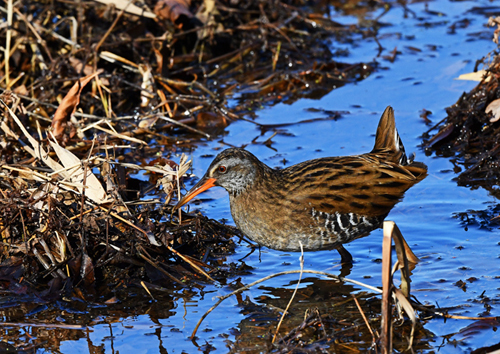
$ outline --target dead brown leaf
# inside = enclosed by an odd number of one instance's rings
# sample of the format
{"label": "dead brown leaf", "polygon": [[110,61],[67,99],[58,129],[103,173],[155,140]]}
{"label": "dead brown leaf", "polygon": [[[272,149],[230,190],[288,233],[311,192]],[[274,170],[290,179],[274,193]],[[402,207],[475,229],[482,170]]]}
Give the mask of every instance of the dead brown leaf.
{"label": "dead brown leaf", "polygon": [[199,112],[196,116],[196,125],[199,129],[203,130],[216,129],[224,129],[228,125],[228,121],[224,116],[211,112]]}
{"label": "dead brown leaf", "polygon": [[81,264],[80,275],[82,277],[84,285],[87,290],[91,290],[91,287],[93,287],[95,282],[94,266],[93,265],[92,259],[85,253],[83,253],[82,266]]}
{"label": "dead brown leaf", "polygon": [[52,126],[54,137],[60,137],[63,133],[65,129],[67,122],[72,114],[75,112],[78,105],[80,101],[80,95],[82,90],[92,79],[104,71],[101,69],[78,80],[69,91],[64,98],[60,104],[54,115],[51,126]]}

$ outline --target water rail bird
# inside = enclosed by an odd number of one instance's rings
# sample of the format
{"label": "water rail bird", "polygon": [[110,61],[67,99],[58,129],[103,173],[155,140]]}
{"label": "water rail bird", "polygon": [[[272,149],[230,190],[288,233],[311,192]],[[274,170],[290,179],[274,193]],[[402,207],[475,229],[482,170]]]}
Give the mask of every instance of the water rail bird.
{"label": "water rail bird", "polygon": [[400,201],[407,190],[427,176],[427,167],[422,163],[412,161],[406,156],[403,144],[396,129],[393,108],[387,107],[380,120],[377,130],[374,148],[371,152],[355,156],[325,157],[299,163],[283,169],[272,169],[246,150],[239,148],[229,148],[218,154],[203,177],[196,184],[175,206],[176,210],[207,189],[216,186],[224,187],[229,194],[231,213],[237,227],[248,237],[262,246],[282,251],[301,251],[299,240],[306,251],[338,249],[342,263],[352,263],[352,256],[342,245],[367,235],[373,230],[379,227],[394,205]]}

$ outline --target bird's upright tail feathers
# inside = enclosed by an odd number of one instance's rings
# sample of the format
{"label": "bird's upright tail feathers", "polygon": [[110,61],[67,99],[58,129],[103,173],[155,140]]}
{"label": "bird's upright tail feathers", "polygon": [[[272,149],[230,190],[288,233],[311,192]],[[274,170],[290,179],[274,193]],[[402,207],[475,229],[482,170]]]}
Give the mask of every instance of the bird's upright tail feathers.
{"label": "bird's upright tail feathers", "polygon": [[375,143],[372,153],[379,154],[385,154],[388,160],[398,163],[403,166],[408,165],[408,161],[402,141],[397,131],[395,123],[394,111],[392,107],[388,106],[385,110],[381,118],[377,129]]}

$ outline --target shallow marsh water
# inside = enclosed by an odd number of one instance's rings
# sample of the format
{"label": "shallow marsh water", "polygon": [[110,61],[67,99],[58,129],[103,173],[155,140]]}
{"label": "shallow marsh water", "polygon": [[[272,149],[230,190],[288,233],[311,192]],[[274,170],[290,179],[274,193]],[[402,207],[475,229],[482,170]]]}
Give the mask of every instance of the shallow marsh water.
{"label": "shallow marsh water", "polygon": [[[201,176],[224,143],[237,146],[248,144],[247,148],[271,167],[283,167],[316,157],[355,154],[371,151],[378,119],[386,106],[391,105],[395,110],[397,127],[408,152],[416,151],[417,159],[429,166],[429,176],[407,192],[404,200],[393,209],[387,219],[395,221],[421,261],[412,274],[412,291],[419,301],[446,307],[462,307],[452,313],[467,316],[500,316],[500,247],[497,227],[484,227],[479,217],[466,224],[457,214],[472,211],[487,211],[498,202],[484,190],[456,186],[454,166],[447,158],[426,155],[420,146],[422,134],[446,115],[444,108],[453,104],[463,92],[473,88],[476,83],[454,80],[461,74],[473,71],[476,61],[496,47],[491,40],[493,30],[484,26],[489,15],[500,14],[500,6],[491,1],[457,1],[439,0],[406,5],[408,9],[395,5],[379,19],[385,26],[379,30],[378,39],[384,50],[378,58],[379,45],[372,39],[359,36],[353,44],[333,44],[333,49],[349,51],[348,62],[378,62],[379,67],[371,76],[354,84],[348,84],[319,99],[302,99],[291,104],[282,103],[256,112],[256,122],[264,124],[297,123],[262,133],[256,125],[242,120],[231,124],[223,137],[205,143],[192,153],[195,174]],[[201,293],[196,290],[181,290],[137,307],[134,299],[125,302],[127,307],[115,312],[106,311],[107,316],[99,317],[100,307],[90,311],[96,317],[88,330],[72,332],[58,341],[59,351],[53,345],[39,352],[83,353],[87,352],[156,353],[228,352],[228,346],[238,342],[241,350],[260,352],[259,338],[241,339],[245,326],[264,326],[269,320],[241,309],[236,298],[229,298],[205,319],[193,343],[189,338],[199,318],[217,301],[215,297],[231,292],[234,287],[210,285]],[[474,349],[499,343],[500,337],[494,323],[480,326],[471,321],[434,319],[423,323],[429,335],[427,348],[420,352],[467,353]],[[245,285],[277,271],[299,269],[299,255],[265,249],[251,253],[244,241],[226,261],[246,265],[250,271],[239,280]],[[356,260],[349,277],[379,287],[382,230],[376,230],[369,236],[345,246]],[[295,286],[296,274],[273,279],[244,293],[252,302],[285,307],[290,291]],[[201,203],[190,206],[199,209],[210,218],[231,220],[227,194],[223,189],[214,188],[200,196]],[[339,256],[335,251],[305,253],[305,269],[339,272]],[[345,24],[377,18],[383,12],[368,13],[369,19],[334,11],[332,7],[332,19]],[[307,275],[300,286],[319,293],[321,287],[330,287],[329,281]],[[327,119],[298,124],[307,119],[328,118],[328,110],[346,112],[338,119]],[[431,111],[431,125],[426,125],[419,115],[422,108]],[[264,143],[276,130],[278,134],[272,138],[272,149],[262,144],[252,144],[252,139]],[[385,58],[395,47],[399,51],[393,63]],[[37,309],[25,317],[26,323],[44,309]],[[20,337],[34,329],[18,329]],[[346,289],[355,293],[363,289],[352,286]],[[72,313],[77,324],[79,314]],[[465,281],[465,291],[458,284]],[[310,307],[319,305],[311,300]]]}

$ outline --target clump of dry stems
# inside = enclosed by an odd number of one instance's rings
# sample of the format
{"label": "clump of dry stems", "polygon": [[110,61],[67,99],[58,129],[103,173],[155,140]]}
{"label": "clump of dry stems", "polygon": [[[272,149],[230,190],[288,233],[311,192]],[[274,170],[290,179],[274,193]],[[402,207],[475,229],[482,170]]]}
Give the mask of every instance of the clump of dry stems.
{"label": "clump of dry stems", "polygon": [[[349,81],[364,79],[373,69],[367,64],[337,62],[326,42],[333,36],[349,38],[356,31],[355,27],[337,24],[301,1],[202,1],[164,0],[139,7],[129,1],[115,1],[112,6],[95,2],[15,2],[8,0],[4,9],[7,25],[0,28],[0,36],[6,48],[0,54],[1,127],[0,146],[0,227],[2,242],[0,260],[7,280],[19,280],[19,274],[33,284],[42,285],[56,279],[60,285],[50,289],[80,287],[91,295],[104,279],[119,282],[119,269],[126,265],[151,272],[150,278],[181,286],[187,282],[212,281],[215,270],[209,264],[216,256],[231,251],[234,229],[191,215],[170,215],[170,201],[180,190],[179,178],[189,170],[189,162],[175,153],[190,150],[194,142],[215,136],[233,120],[251,118],[252,111],[263,104],[306,96],[317,97]],[[14,264],[20,272],[9,272]]]}

